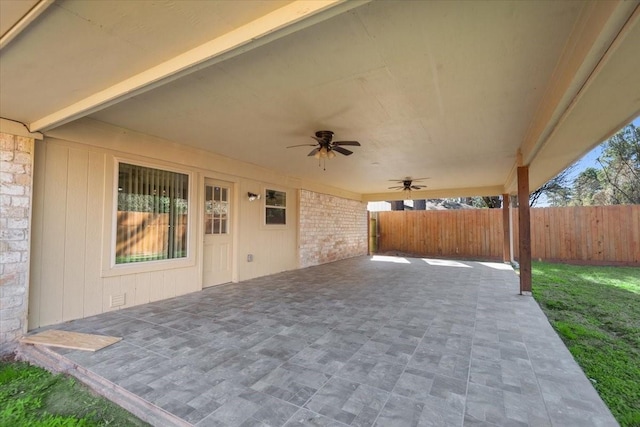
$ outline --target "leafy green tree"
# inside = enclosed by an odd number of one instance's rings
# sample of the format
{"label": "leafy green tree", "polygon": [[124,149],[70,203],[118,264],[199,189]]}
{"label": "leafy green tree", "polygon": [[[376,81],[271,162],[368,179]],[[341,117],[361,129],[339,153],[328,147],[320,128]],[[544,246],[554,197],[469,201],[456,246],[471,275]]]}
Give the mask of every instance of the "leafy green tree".
{"label": "leafy green tree", "polygon": [[560,174],[559,177],[565,176],[563,182],[553,182],[558,176],[543,186],[547,199],[552,206],[579,206],[625,204],[640,204],[640,129],[633,124],[629,124],[602,144],[602,153],[597,160],[601,167],[599,169],[591,167],[579,173],[570,185],[566,183],[567,170]]}
{"label": "leafy green tree", "polygon": [[602,167],[601,183],[605,184],[605,204],[640,204],[640,129],[632,124],[629,124],[605,142],[603,152],[598,161]]}
{"label": "leafy green tree", "polygon": [[530,193],[529,200],[530,206],[535,206],[544,195],[551,206],[566,206],[570,200],[570,174],[574,171],[574,166],[572,165],[561,172],[536,190]]}
{"label": "leafy green tree", "polygon": [[501,196],[474,196],[472,197],[465,197],[457,199],[450,199],[450,200],[469,205],[478,208],[500,208],[502,205]]}
{"label": "leafy green tree", "polygon": [[581,172],[576,178],[573,183],[573,191],[571,205],[584,206],[606,204],[605,186],[606,184],[603,176],[603,172],[592,167],[590,167]]}
{"label": "leafy green tree", "polygon": [[562,187],[547,195],[547,199],[550,206],[569,206],[572,200],[572,193],[570,187]]}

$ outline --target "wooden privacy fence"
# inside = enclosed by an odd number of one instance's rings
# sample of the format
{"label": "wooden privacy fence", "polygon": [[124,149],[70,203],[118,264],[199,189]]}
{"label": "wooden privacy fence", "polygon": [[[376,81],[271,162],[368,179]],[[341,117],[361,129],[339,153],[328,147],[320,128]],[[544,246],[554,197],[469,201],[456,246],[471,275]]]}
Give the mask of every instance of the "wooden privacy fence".
{"label": "wooden privacy fence", "polygon": [[[128,256],[133,257],[156,257],[162,260],[169,249],[170,231],[170,221],[169,214],[165,213],[130,212],[118,211],[116,257]],[[176,228],[174,238],[178,248],[186,250],[187,215],[179,214],[175,217],[173,226]]]}
{"label": "wooden privacy fence", "polygon": [[[640,205],[618,205],[612,206],[568,207],[556,208],[531,208],[531,243],[533,259],[600,264],[640,265]],[[394,252],[425,256],[496,260],[502,260],[503,242],[502,209],[470,209],[465,210],[431,211],[394,211],[377,213],[378,253]],[[514,244],[514,257],[518,259],[518,218],[517,209],[512,209]]]}

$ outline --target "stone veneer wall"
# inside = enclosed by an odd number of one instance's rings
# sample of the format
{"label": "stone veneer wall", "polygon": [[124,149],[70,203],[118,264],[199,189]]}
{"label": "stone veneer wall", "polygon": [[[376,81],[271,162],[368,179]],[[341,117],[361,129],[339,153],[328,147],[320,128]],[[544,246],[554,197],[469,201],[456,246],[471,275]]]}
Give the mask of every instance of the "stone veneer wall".
{"label": "stone veneer wall", "polygon": [[32,171],[34,155],[34,139],[4,133],[0,133],[0,354],[12,351],[15,341],[27,332],[28,294],[30,246],[30,226],[33,176]]}
{"label": "stone veneer wall", "polygon": [[367,212],[366,203],[313,192],[301,189],[300,198],[300,228],[299,233],[300,255],[300,267],[307,267],[361,255],[366,255],[368,250],[367,243]]}

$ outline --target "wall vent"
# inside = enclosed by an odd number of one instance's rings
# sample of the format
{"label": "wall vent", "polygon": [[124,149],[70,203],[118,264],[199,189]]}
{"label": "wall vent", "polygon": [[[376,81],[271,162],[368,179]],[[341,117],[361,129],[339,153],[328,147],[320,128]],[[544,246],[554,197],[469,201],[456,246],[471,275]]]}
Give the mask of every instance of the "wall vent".
{"label": "wall vent", "polygon": [[110,298],[110,307],[112,308],[121,306],[125,305],[125,293],[118,295],[111,295]]}

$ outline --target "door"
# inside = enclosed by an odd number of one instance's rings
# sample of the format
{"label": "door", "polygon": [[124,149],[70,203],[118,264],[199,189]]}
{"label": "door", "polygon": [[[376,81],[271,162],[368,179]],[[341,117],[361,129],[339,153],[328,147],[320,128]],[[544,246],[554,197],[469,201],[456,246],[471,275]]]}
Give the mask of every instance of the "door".
{"label": "door", "polygon": [[233,225],[231,221],[231,198],[232,183],[207,179],[205,183],[204,228],[203,273],[203,286],[207,287],[230,282],[232,278],[232,257]]}

